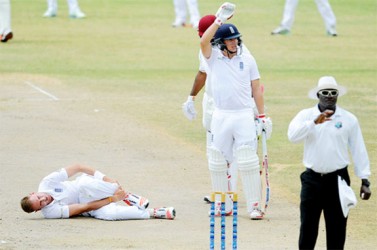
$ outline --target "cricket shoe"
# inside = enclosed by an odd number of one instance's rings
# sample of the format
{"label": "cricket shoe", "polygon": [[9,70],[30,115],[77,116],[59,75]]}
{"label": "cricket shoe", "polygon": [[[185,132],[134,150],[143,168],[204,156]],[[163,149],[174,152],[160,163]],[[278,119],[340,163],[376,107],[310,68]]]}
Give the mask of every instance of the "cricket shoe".
{"label": "cricket shoe", "polygon": [[284,28],[280,26],[278,27],[271,32],[271,35],[286,35],[290,33],[290,30],[286,28]]}
{"label": "cricket shoe", "polygon": [[57,16],[57,12],[54,10],[50,10],[50,9],[46,11],[43,15],[43,17],[56,17]]}
{"label": "cricket shoe", "polygon": [[172,23],[172,27],[174,28],[185,27],[186,25],[184,21],[176,20]]}
{"label": "cricket shoe", "polygon": [[127,193],[127,194],[124,200],[123,200],[127,205],[132,206],[136,206],[140,209],[146,209],[149,205],[149,200],[146,198],[135,194],[129,193]]}
{"label": "cricket shoe", "polygon": [[70,13],[69,16],[71,18],[78,19],[87,17],[86,16],[80,9],[76,9],[76,10]]}
{"label": "cricket shoe", "polygon": [[256,208],[254,208],[250,214],[251,221],[252,220],[262,220],[264,215],[264,214],[260,209]]}
{"label": "cricket shoe", "polygon": [[165,219],[174,220],[175,216],[176,216],[176,212],[174,207],[162,207],[158,208],[154,208],[152,209],[153,211],[152,217],[160,219]]}
{"label": "cricket shoe", "polygon": [[11,32],[7,33],[6,35],[2,36],[0,35],[1,42],[3,42],[4,43],[13,38],[13,33]]}
{"label": "cricket shoe", "polygon": [[333,37],[337,36],[337,33],[335,27],[332,26],[328,28],[327,31],[327,35],[330,36],[335,36]]}

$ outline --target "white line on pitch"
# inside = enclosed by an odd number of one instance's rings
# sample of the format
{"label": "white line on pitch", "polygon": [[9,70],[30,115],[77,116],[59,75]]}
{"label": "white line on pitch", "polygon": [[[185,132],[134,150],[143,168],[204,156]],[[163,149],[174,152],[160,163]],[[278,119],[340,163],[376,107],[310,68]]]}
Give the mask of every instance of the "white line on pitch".
{"label": "white line on pitch", "polygon": [[55,96],[40,88],[31,83],[32,82],[26,81],[25,83],[29,85],[31,87],[50,97],[52,99],[56,101],[60,99]]}

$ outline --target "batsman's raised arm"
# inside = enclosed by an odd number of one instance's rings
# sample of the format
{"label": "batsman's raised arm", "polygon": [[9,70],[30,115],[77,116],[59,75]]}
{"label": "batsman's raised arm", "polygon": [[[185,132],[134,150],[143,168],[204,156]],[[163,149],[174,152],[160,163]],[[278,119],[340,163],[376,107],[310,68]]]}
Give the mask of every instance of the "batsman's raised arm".
{"label": "batsman's raised arm", "polygon": [[201,52],[206,59],[209,59],[211,56],[212,51],[211,40],[214,36],[219,27],[220,26],[214,23],[206,30],[206,31],[203,35],[200,41]]}
{"label": "batsman's raised arm", "polygon": [[205,31],[201,39],[201,40],[200,44],[202,53],[205,58],[210,58],[212,50],[211,41],[219,27],[234,15],[235,5],[231,3],[227,2],[226,2],[221,5],[216,14],[216,19],[214,23]]}

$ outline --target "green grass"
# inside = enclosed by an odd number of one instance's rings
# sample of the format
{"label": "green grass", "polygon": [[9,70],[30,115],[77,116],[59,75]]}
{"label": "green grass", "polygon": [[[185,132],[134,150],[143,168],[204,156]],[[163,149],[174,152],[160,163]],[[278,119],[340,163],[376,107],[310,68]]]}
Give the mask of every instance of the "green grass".
{"label": "green grass", "polygon": [[[181,111],[181,105],[189,94],[198,66],[199,39],[194,29],[173,29],[170,25],[174,18],[172,1],[149,0],[145,1],[99,0],[80,0],[81,8],[89,17],[83,20],[69,20],[66,1],[59,1],[58,17],[51,19],[41,18],[46,6],[45,1],[13,0],[12,5],[12,24],[15,37],[7,44],[0,44],[0,81],[3,74],[44,76],[57,79],[64,85],[74,88],[86,88],[96,92],[124,93],[124,102],[114,103],[113,112],[127,113],[144,123],[148,123],[172,136],[191,144],[205,153],[204,131],[199,120],[193,123],[187,122]],[[244,41],[256,58],[266,91],[265,96],[268,112],[274,123],[273,136],[269,143],[270,168],[273,185],[285,194],[290,201],[298,202],[299,174],[303,169],[301,162],[303,146],[289,143],[286,136],[288,123],[298,111],[316,103],[306,97],[308,90],[315,86],[320,76],[332,75],[349,90],[348,94],[340,99],[338,104],[352,112],[359,118],[374,174],[371,179],[374,194],[369,202],[361,201],[349,219],[349,231],[360,238],[364,237],[370,240],[374,237],[370,232],[377,230],[376,213],[376,193],[377,131],[376,127],[377,95],[377,22],[376,16],[377,4],[375,0],[367,0],[360,2],[348,0],[335,0],[330,2],[337,17],[339,37],[326,37],[323,22],[313,1],[300,1],[296,14],[296,20],[291,34],[287,36],[271,36],[269,32],[280,23],[284,0],[250,1],[234,1],[237,5],[237,12],[231,22],[237,25]],[[216,1],[199,1],[201,15],[214,13],[222,2]],[[360,181],[354,177],[351,165],[352,184],[355,191],[359,189]],[[195,107],[200,111],[201,94]]]}

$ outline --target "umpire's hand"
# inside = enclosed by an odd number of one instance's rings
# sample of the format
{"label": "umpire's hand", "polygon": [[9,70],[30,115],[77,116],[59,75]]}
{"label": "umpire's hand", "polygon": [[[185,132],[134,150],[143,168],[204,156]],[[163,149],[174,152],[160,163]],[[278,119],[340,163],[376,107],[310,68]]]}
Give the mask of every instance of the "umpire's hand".
{"label": "umpire's hand", "polygon": [[362,182],[360,190],[360,195],[361,199],[366,200],[368,200],[369,199],[371,195],[371,191],[369,187],[370,185],[370,181],[369,183],[368,179],[362,179]]}

